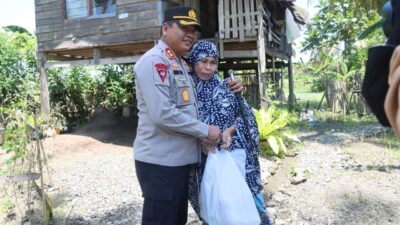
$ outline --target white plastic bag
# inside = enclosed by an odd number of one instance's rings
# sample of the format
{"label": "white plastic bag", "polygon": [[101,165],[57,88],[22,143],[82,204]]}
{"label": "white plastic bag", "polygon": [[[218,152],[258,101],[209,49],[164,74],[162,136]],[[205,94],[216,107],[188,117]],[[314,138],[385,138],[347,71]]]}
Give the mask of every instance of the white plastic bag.
{"label": "white plastic bag", "polygon": [[223,150],[213,153],[209,152],[206,164],[201,185],[200,196],[200,209],[202,218],[210,225],[258,225],[261,223],[260,218],[253,199],[252,195],[248,186],[228,151]]}
{"label": "white plastic bag", "polygon": [[301,36],[301,32],[299,28],[297,23],[295,22],[292,14],[289,9],[286,9],[285,12],[286,33],[288,43],[293,43],[294,41],[295,40]]}

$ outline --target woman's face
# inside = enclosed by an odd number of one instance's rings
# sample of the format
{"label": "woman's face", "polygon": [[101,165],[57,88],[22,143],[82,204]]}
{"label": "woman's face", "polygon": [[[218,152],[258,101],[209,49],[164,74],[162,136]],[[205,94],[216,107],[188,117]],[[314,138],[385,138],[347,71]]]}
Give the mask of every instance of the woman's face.
{"label": "woman's face", "polygon": [[202,59],[197,62],[196,62],[194,70],[197,77],[201,80],[209,80],[213,74],[214,74],[217,69],[217,61],[214,57],[210,57],[210,56]]}

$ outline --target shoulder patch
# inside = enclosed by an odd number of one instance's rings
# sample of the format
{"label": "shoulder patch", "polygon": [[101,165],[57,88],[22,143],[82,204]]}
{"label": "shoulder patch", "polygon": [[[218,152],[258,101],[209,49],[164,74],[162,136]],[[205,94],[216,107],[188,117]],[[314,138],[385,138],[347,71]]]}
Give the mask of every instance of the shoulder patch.
{"label": "shoulder patch", "polygon": [[158,63],[154,65],[155,68],[162,81],[163,83],[167,75],[168,68],[166,64],[160,63]]}

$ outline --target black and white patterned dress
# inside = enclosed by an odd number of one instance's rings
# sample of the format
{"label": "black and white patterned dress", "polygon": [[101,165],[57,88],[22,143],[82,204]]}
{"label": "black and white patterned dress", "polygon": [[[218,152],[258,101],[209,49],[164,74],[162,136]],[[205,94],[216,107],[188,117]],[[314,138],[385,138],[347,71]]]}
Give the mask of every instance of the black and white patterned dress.
{"label": "black and white patterned dress", "polygon": [[[259,137],[257,123],[251,107],[244,101],[246,118],[250,128],[250,135],[241,115],[241,110],[234,94],[227,86],[227,80],[221,80],[216,74],[206,82],[195,78],[198,101],[199,119],[208,124],[218,126],[221,131],[225,130],[233,125],[236,131],[232,138],[232,144],[228,151],[234,151],[240,149],[244,149],[246,154],[245,171],[246,181],[254,197],[262,191],[259,161],[258,158],[259,154],[258,145]],[[199,204],[199,190],[207,155],[202,154],[202,159],[200,164],[195,169],[191,171],[189,182],[189,200],[198,215],[200,211]],[[252,146],[251,138],[257,146]]]}

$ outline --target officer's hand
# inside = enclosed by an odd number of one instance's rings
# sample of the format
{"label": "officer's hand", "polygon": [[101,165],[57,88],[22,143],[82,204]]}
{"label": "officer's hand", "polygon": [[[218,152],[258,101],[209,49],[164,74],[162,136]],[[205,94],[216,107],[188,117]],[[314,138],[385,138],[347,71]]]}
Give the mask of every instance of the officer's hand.
{"label": "officer's hand", "polygon": [[241,93],[243,89],[243,85],[241,80],[237,78],[238,79],[233,80],[229,80],[227,83],[229,88],[230,88],[230,90],[236,93]]}
{"label": "officer's hand", "polygon": [[216,150],[216,143],[211,141],[207,139],[202,139],[201,142],[201,149],[204,154],[208,154],[210,152],[215,152]]}
{"label": "officer's hand", "polygon": [[216,126],[210,125],[208,129],[208,135],[207,139],[212,142],[217,143],[218,143],[221,136],[221,132],[219,128]]}

